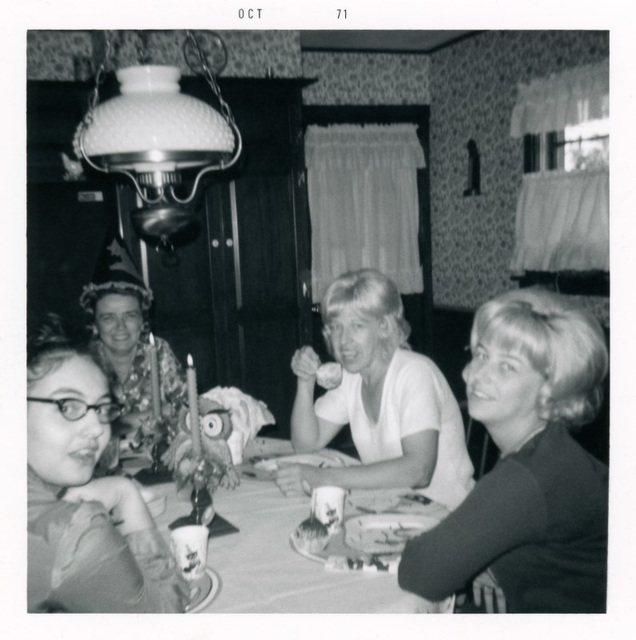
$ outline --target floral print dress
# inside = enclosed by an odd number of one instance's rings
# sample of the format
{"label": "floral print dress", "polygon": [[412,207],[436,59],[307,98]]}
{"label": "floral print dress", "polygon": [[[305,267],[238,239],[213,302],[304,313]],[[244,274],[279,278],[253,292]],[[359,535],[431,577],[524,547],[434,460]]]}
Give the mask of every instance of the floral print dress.
{"label": "floral print dress", "polygon": [[[134,446],[140,446],[144,440],[151,442],[166,432],[171,435],[177,432],[179,412],[182,406],[187,406],[187,384],[184,369],[165,340],[155,337],[159,375],[161,403],[162,425],[150,419],[143,424],[141,432],[135,435],[131,433],[128,437],[133,437]],[[127,379],[122,384],[107,356],[102,342],[97,338],[92,345],[92,351],[108,376],[114,399],[125,407],[123,417],[140,413],[152,414],[152,393],[151,370],[149,351],[151,345],[143,342],[138,343]]]}

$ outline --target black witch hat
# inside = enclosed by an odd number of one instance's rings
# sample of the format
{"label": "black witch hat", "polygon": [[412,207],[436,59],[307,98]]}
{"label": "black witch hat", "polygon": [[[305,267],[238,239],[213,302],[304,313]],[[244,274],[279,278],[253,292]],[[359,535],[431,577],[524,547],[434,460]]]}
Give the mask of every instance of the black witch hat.
{"label": "black witch hat", "polygon": [[87,311],[92,310],[96,296],[99,292],[111,290],[115,292],[126,291],[135,292],[140,295],[142,308],[149,309],[153,296],[151,290],[147,288],[140,274],[121,237],[116,236],[106,243],[95,268],[91,282],[83,288],[79,303]]}

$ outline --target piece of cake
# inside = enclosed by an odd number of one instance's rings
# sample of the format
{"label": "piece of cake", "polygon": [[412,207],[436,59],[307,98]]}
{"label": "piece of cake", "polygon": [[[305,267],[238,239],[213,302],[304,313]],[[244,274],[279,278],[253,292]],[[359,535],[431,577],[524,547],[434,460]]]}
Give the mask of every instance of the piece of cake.
{"label": "piece of cake", "polygon": [[341,364],[334,362],[321,364],[316,373],[317,383],[325,389],[332,389],[340,385],[342,380],[342,368]]}
{"label": "piece of cake", "polygon": [[302,522],[298,526],[294,531],[292,535],[294,544],[297,549],[311,553],[318,553],[326,548],[330,538],[329,532],[326,526],[316,518],[312,516]]}

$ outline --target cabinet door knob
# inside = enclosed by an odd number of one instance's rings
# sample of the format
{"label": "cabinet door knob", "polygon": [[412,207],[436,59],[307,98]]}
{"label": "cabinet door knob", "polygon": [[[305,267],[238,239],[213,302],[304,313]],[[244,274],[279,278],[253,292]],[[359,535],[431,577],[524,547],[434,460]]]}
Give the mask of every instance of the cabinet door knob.
{"label": "cabinet door knob", "polygon": [[229,237],[226,241],[226,246],[229,247],[233,247],[233,240],[230,238]]}
{"label": "cabinet door knob", "polygon": [[218,239],[213,239],[211,242],[212,247],[214,248],[218,248],[220,243],[219,243]]}

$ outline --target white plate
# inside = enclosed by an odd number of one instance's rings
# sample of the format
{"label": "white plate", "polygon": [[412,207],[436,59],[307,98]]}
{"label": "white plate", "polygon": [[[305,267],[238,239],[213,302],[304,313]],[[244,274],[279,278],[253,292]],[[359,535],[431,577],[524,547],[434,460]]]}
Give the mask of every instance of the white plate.
{"label": "white plate", "polygon": [[347,505],[363,513],[376,514],[384,512],[396,512],[401,500],[398,495],[376,495],[369,493],[364,495],[352,494],[347,497]]}
{"label": "white plate", "polygon": [[380,553],[401,553],[407,541],[434,527],[439,523],[438,519],[429,516],[414,514],[394,514],[387,514],[367,515],[353,518],[345,522],[345,541],[348,546],[369,554]]}
{"label": "white plate", "polygon": [[327,451],[314,454],[299,454],[277,457],[260,461],[254,464],[254,468],[263,471],[272,472],[278,469],[280,465],[293,464],[304,464],[319,467],[343,467],[348,465],[347,461],[336,453]]}
{"label": "white plate", "polygon": [[389,513],[420,514],[429,515],[436,505],[431,506],[432,502],[429,498],[412,490],[399,489],[401,490],[381,490],[377,491],[353,490],[347,499],[347,505],[362,513],[374,514]]}
{"label": "white plate", "polygon": [[220,577],[210,568],[206,567],[204,576],[191,584],[190,602],[186,608],[186,613],[196,613],[204,609],[215,599],[219,592],[221,587]]}

